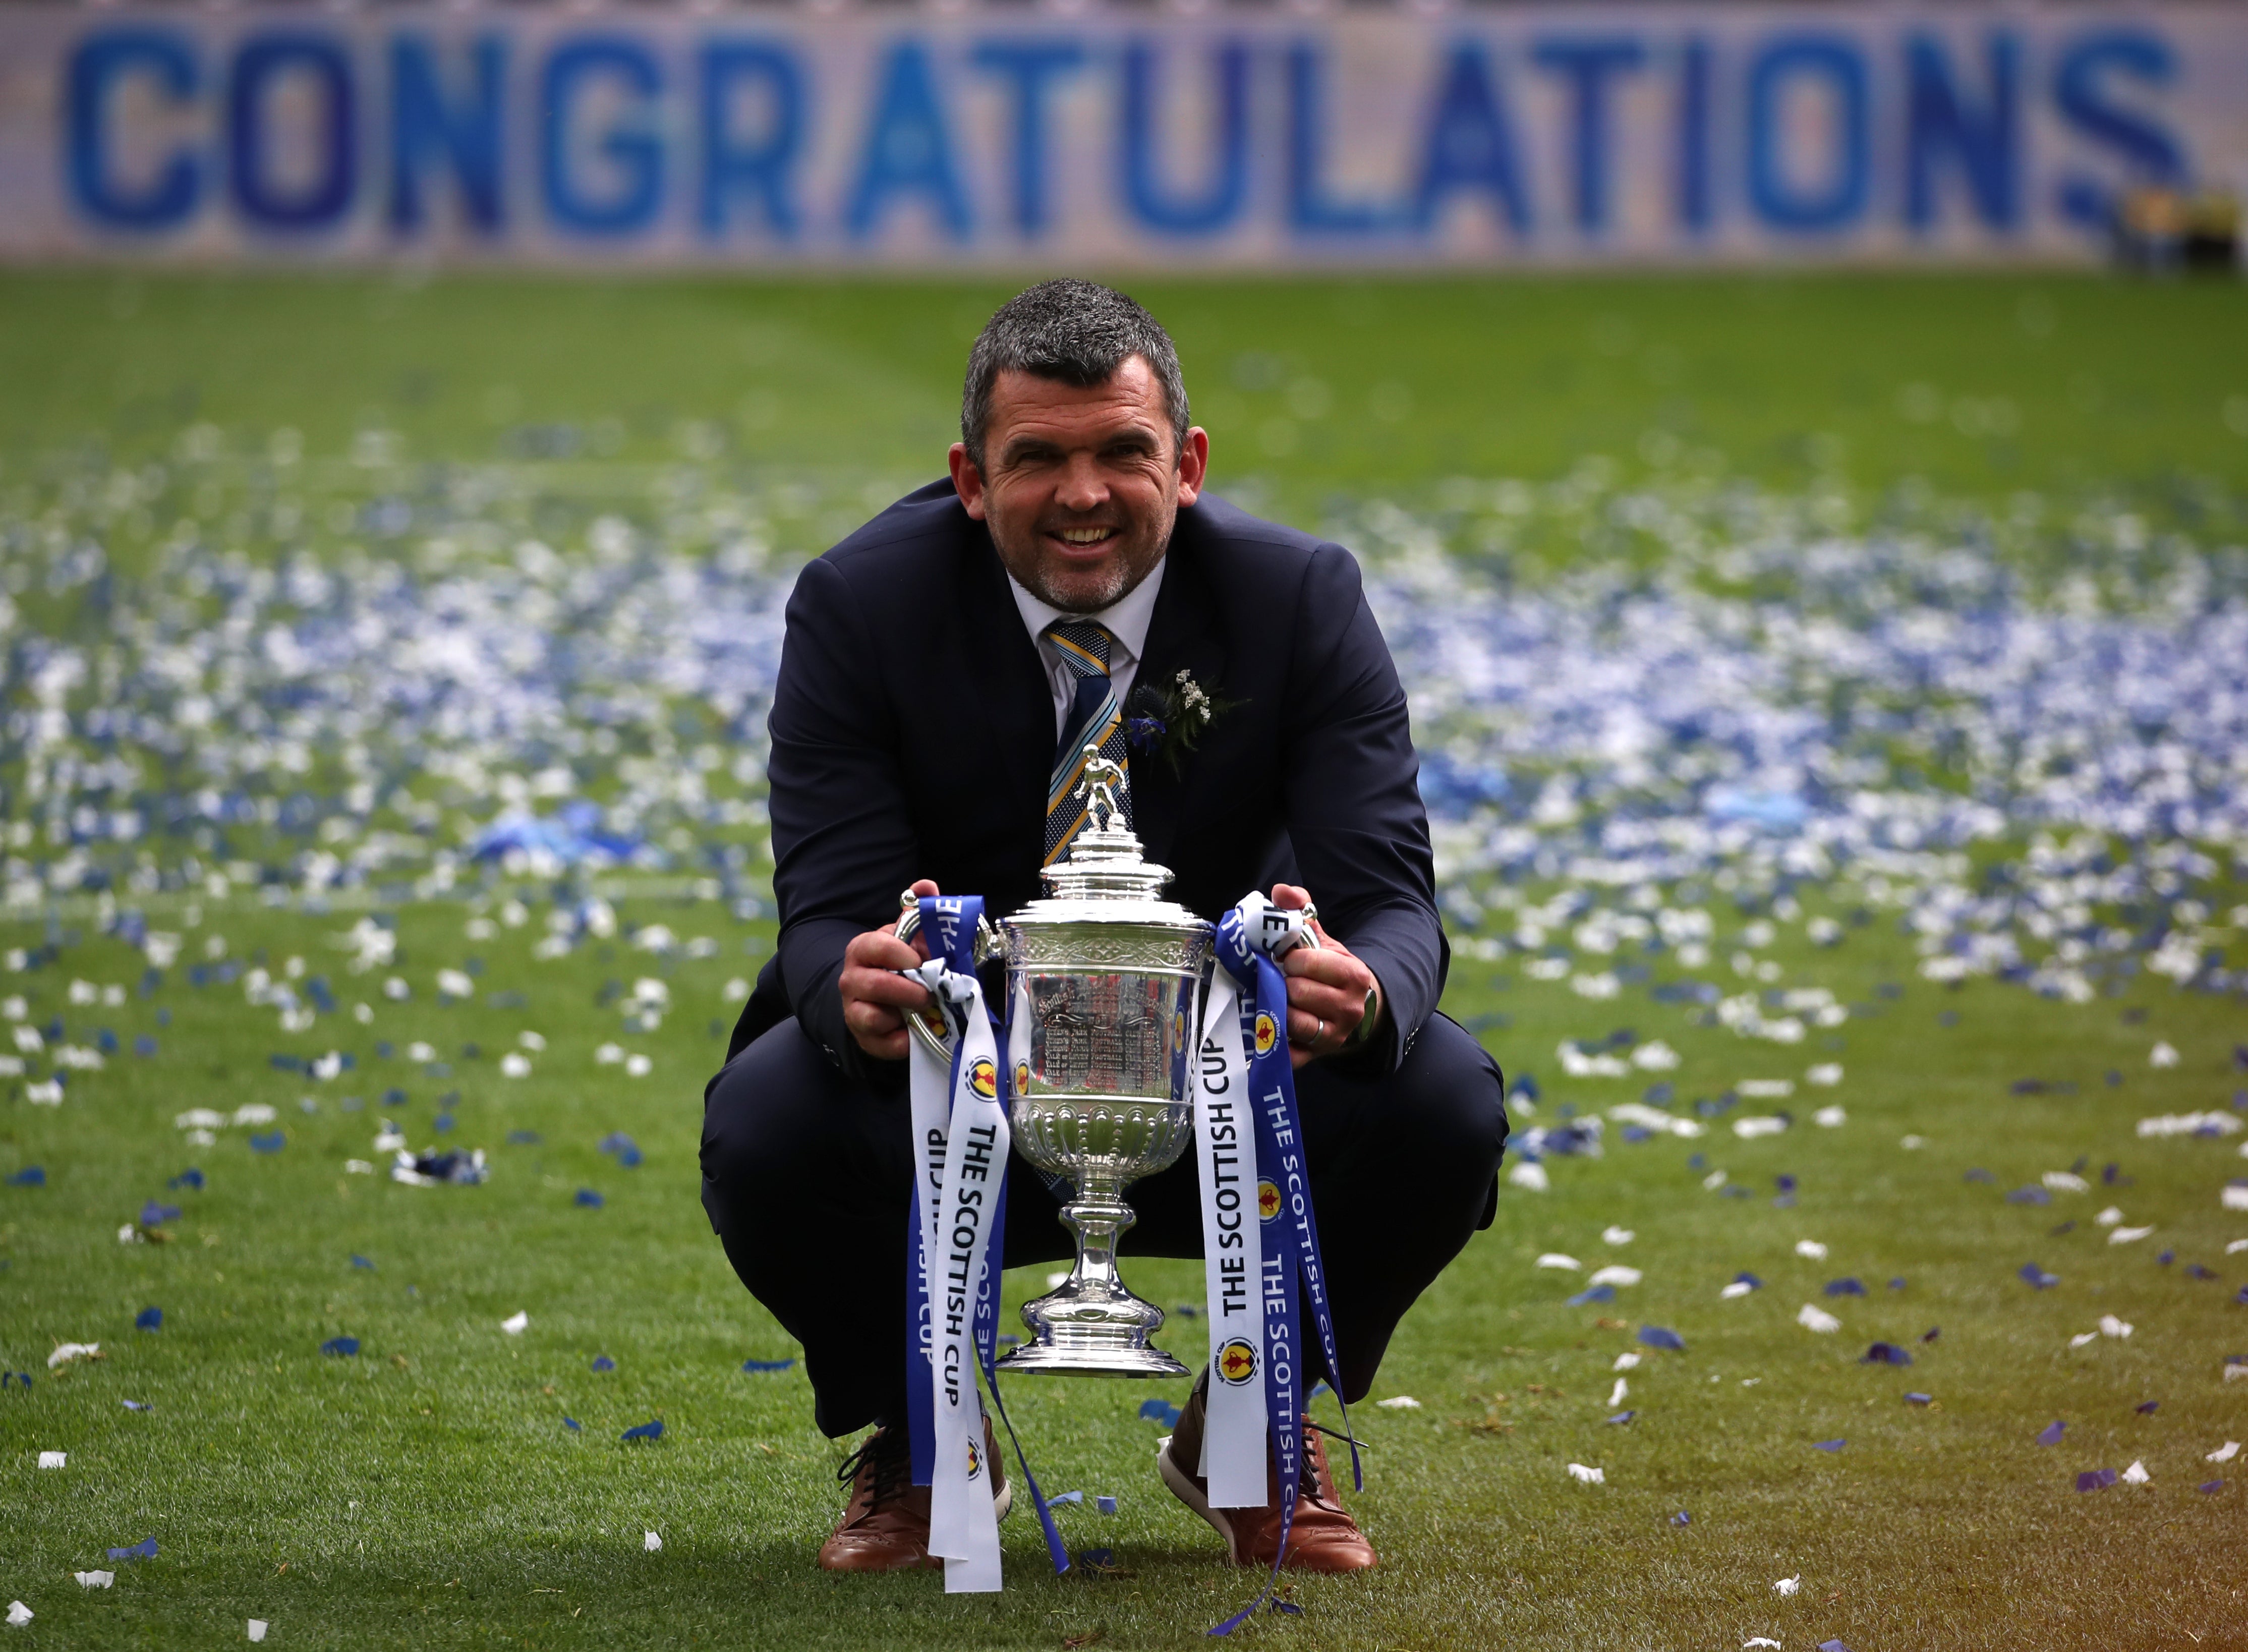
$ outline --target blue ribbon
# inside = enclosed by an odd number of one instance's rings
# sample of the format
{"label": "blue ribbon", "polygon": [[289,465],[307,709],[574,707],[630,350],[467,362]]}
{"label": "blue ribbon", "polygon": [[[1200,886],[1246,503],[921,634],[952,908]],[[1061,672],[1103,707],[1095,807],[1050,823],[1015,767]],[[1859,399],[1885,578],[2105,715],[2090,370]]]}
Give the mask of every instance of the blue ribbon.
{"label": "blue ribbon", "polygon": [[[1281,1513],[1280,1539],[1271,1574],[1251,1605],[1207,1632],[1215,1637],[1229,1635],[1274,1597],[1290,1535],[1304,1461],[1301,1302],[1308,1300],[1328,1370],[1339,1380],[1340,1370],[1287,1043],[1285,976],[1273,960],[1251,944],[1245,922],[1237,908],[1219,920],[1217,960],[1236,980],[1249,1004],[1250,1092],[1253,1100],[1260,1213],[1264,1222],[1264,1389]],[[1364,1487],[1355,1440],[1351,1450],[1355,1490]],[[1277,1196],[1271,1214],[1264,1215],[1267,1185]],[[1260,1041],[1258,1024],[1269,1019],[1272,1032]],[[1351,1433],[1343,1406],[1344,1433]]]}
{"label": "blue ribbon", "polygon": [[[928,1485],[933,1480],[934,1442],[925,1421],[934,1416],[934,1373],[929,1351],[933,1326],[927,1278],[921,1266],[922,1144],[915,1143],[915,1177],[908,1214],[908,1385],[915,1485]],[[997,1331],[1007,1221],[1008,1169],[1002,1169],[992,1206],[993,1243],[1000,1248],[979,1278],[971,1320],[972,1333],[994,1407],[1014,1449],[1022,1478],[1035,1507],[1057,1574],[1070,1568],[1069,1554],[1004,1405],[996,1373]],[[936,896],[921,898],[922,929],[933,956],[941,957],[949,970],[973,975],[977,963],[973,943],[985,908],[982,896]],[[1001,1100],[1012,1114],[1013,1077],[1005,1061],[1000,1061]],[[956,1026],[951,1085],[956,1086],[963,1043]],[[1007,1027],[1001,1017],[992,1016],[997,1045],[1003,1052],[1008,1047]]]}

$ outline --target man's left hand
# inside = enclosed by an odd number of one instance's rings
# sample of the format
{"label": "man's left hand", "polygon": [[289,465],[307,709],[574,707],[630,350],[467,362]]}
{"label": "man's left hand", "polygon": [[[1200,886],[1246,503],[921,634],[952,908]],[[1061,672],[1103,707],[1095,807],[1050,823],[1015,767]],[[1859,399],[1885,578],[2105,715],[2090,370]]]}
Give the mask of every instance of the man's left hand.
{"label": "man's left hand", "polygon": [[[1309,926],[1319,943],[1318,949],[1299,945],[1280,958],[1288,996],[1287,1031],[1292,1066],[1299,1069],[1310,1061],[1335,1054],[1362,1041],[1356,1037],[1363,1021],[1369,1038],[1378,1032],[1386,1013],[1379,983],[1371,970],[1343,944],[1327,934],[1314,915]],[[1277,883],[1271,893],[1275,907],[1300,911],[1312,905],[1308,890],[1298,886]],[[1367,1016],[1368,991],[1374,993],[1372,1017]]]}

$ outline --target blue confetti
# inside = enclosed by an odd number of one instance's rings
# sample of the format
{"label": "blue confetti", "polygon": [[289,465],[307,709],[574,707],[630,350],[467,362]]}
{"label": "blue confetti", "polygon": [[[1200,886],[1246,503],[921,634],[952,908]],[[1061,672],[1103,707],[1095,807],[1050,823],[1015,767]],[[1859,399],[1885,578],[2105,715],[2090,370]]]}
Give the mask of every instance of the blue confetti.
{"label": "blue confetti", "polygon": [[1655,1326],[1641,1326],[1637,1333],[1637,1340],[1641,1344],[1659,1349],[1684,1352],[1686,1346],[1683,1339],[1674,1330]]}
{"label": "blue confetti", "polygon": [[113,1561],[129,1561],[145,1558],[154,1558],[158,1553],[158,1540],[152,1535],[138,1544],[127,1547],[112,1547],[106,1550],[107,1558]]}
{"label": "blue confetti", "polygon": [[1611,1425],[1627,1425],[1634,1421],[1637,1414],[1635,1409],[1628,1409],[1621,1412],[1610,1416],[1605,1419],[1606,1423]]}
{"label": "blue confetti", "polygon": [[151,1403],[128,1399],[121,1400],[122,1407],[129,1411],[139,1412],[147,1412],[152,1410],[153,1407]]}
{"label": "blue confetti", "polygon": [[604,1196],[595,1189],[582,1188],[576,1191],[573,1203],[576,1206],[592,1209],[601,1209],[605,1204]]}
{"label": "blue confetti", "polygon": [[285,1144],[285,1134],[278,1129],[269,1133],[253,1134],[248,1140],[253,1151],[264,1155],[270,1155],[280,1152]]}
{"label": "blue confetti", "polygon": [[744,1372],[765,1373],[785,1371],[792,1368],[796,1362],[794,1357],[775,1360],[764,1360],[754,1359],[745,1360],[741,1368]]}
{"label": "blue confetti", "polygon": [[591,1368],[593,1372],[601,1373],[613,1371],[617,1368],[615,1360],[605,1354],[596,1355],[591,1363]]}
{"label": "blue confetti", "polygon": [[2215,1479],[2209,1482],[2203,1483],[2197,1488],[2203,1495],[2211,1495],[2222,1491],[2225,1483],[2221,1479]]}
{"label": "blue confetti", "polygon": [[355,1337],[338,1336],[320,1344],[320,1352],[327,1355],[339,1357],[357,1356],[360,1349],[360,1340]]}
{"label": "blue confetti", "polygon": [[2082,1471],[2076,1477],[2076,1490],[2080,1492],[2093,1492],[2115,1485],[2118,1479],[2117,1472],[2110,1468]]}
{"label": "blue confetti", "polygon": [[1182,1414],[1179,1407],[1167,1401],[1160,1399],[1150,1399],[1143,1402],[1138,1411],[1138,1417],[1143,1421],[1152,1421],[1162,1426],[1175,1427]]}
{"label": "blue confetti", "polygon": [[509,1145],[539,1145],[543,1143],[543,1138],[538,1133],[528,1130],[517,1129],[509,1131],[506,1140]]}
{"label": "blue confetti", "polygon": [[1907,1280],[1902,1276],[1890,1278],[1888,1282],[1888,1288],[1893,1291],[1898,1291],[1907,1288]]}
{"label": "blue confetti", "polygon": [[163,1311],[160,1306],[151,1306],[141,1310],[136,1316],[134,1322],[136,1329],[147,1332],[161,1332],[163,1321]]}
{"label": "blue confetti", "polygon": [[1932,1326],[1918,1339],[1923,1344],[1932,1343],[1937,1340],[1940,1335],[1940,1327]]}
{"label": "blue confetti", "polygon": [[1690,1524],[1690,1515],[1689,1511],[1681,1510],[1676,1512],[1669,1518],[1669,1524],[1677,1526],[1683,1526]]}
{"label": "blue confetti", "polygon": [[1815,1443],[1813,1448],[1831,1454],[1841,1451],[1847,1444],[1847,1439],[1837,1438],[1831,1440]]}
{"label": "blue confetti", "polygon": [[159,1052],[158,1041],[152,1035],[138,1035],[134,1041],[134,1052],[137,1056],[145,1058],[154,1057]]}
{"label": "blue confetti", "polygon": [[642,1439],[653,1442],[661,1438],[665,1431],[665,1425],[661,1419],[658,1418],[627,1429],[620,1436],[622,1441]]}
{"label": "blue confetti", "polygon": [[562,1420],[567,1429],[573,1432],[581,1431],[581,1425],[576,1419],[565,1416]]}
{"label": "blue confetti", "polygon": [[1064,1505],[1082,1505],[1085,1494],[1079,1490],[1073,1490],[1069,1491],[1047,1495],[1045,1500],[1050,1507]]}
{"label": "blue confetti", "polygon": [[2010,1204],[2044,1206],[2050,1205],[2052,1199],[2051,1192],[2041,1186],[2032,1184],[2013,1189],[2005,1195],[2005,1202]]}
{"label": "blue confetti", "polygon": [[1113,1516],[1118,1512],[1118,1498],[1113,1495],[1100,1495],[1096,1497],[1096,1511],[1100,1514]]}
{"label": "blue confetti", "polygon": [[180,1207],[163,1204],[151,1199],[145,1203],[139,1217],[139,1224],[146,1228],[153,1228],[180,1218],[183,1213]]}
{"label": "blue confetti", "polygon": [[1967,1170],[1964,1178],[1967,1182],[1975,1183],[1995,1184],[1996,1179],[1992,1173],[1984,1169],[1977,1168]]}
{"label": "blue confetti", "polygon": [[2149,1400],[2140,1403],[2134,1409],[2139,1415],[2151,1415],[2158,1409],[2161,1402]]}
{"label": "blue confetti", "polygon": [[2060,1282],[2059,1276],[2046,1272],[2034,1262],[2024,1265],[2018,1272],[2018,1277],[2039,1290],[2047,1289]]}
{"label": "blue confetti", "polygon": [[1764,1283],[1759,1277],[1745,1271],[1735,1274],[1732,1283],[1745,1285],[1751,1290],[1763,1289]]}
{"label": "blue confetti", "polygon": [[1604,1283],[1593,1285],[1566,1299],[1566,1305],[1573,1307],[1614,1301],[1616,1294],[1615,1288],[1611,1285]]}
{"label": "blue confetti", "polygon": [[46,1173],[42,1166],[33,1165],[24,1168],[7,1177],[8,1185],[24,1187],[44,1187],[46,1183]]}
{"label": "blue confetti", "polygon": [[1909,1367],[1914,1361],[1911,1354],[1901,1346],[1884,1341],[1876,1341],[1870,1346],[1866,1354],[1861,1357],[1860,1363],[1875,1363]]}
{"label": "blue confetti", "polygon": [[377,1265],[371,1259],[364,1256],[353,1253],[350,1258],[350,1265],[354,1270],[374,1270]]}
{"label": "blue confetti", "polygon": [[1832,1639],[1820,1643],[1816,1652],[1851,1652],[1846,1644],[1838,1639]]}
{"label": "blue confetti", "polygon": [[168,1188],[175,1189],[184,1186],[195,1190],[202,1190],[206,1185],[206,1177],[199,1168],[191,1167],[168,1181]]}
{"label": "blue confetti", "polygon": [[2066,1426],[2065,1422],[2057,1419],[2037,1435],[2036,1443],[2041,1446],[2051,1446],[2058,1444],[2064,1436]]}
{"label": "blue confetti", "polygon": [[1925,1406],[1932,1403],[1933,1396],[1924,1393],[1908,1391],[1903,1395],[1903,1400],[1906,1403],[1917,1406]]}
{"label": "blue confetti", "polygon": [[1861,1280],[1854,1277],[1847,1277],[1828,1282],[1823,1288],[1823,1294],[1828,1297],[1853,1296],[1862,1297],[1867,1294],[1866,1288]]}

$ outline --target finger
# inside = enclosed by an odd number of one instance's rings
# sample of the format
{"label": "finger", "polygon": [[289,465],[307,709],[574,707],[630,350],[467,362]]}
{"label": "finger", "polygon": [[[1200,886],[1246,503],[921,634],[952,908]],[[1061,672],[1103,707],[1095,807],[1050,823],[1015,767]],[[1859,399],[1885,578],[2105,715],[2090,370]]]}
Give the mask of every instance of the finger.
{"label": "finger", "polygon": [[911,887],[911,893],[917,898],[927,898],[938,896],[942,890],[934,880],[922,879],[915,881]]}
{"label": "finger", "polygon": [[877,970],[911,969],[923,959],[913,945],[898,940],[894,934],[886,930],[868,931],[853,937],[846,949],[846,965]]}
{"label": "finger", "polygon": [[1372,972],[1362,962],[1349,953],[1296,949],[1283,957],[1281,967],[1292,993],[1299,984],[1330,986],[1341,991],[1354,991],[1360,995],[1374,983]]}
{"label": "finger", "polygon": [[1308,890],[1301,887],[1285,883],[1276,883],[1273,887],[1271,898],[1273,905],[1286,910],[1301,910],[1311,904],[1311,897]]}
{"label": "finger", "polygon": [[846,1004],[867,1003],[899,1011],[917,1011],[927,1006],[930,996],[918,982],[890,971],[867,969],[847,969],[839,982],[839,991]]}

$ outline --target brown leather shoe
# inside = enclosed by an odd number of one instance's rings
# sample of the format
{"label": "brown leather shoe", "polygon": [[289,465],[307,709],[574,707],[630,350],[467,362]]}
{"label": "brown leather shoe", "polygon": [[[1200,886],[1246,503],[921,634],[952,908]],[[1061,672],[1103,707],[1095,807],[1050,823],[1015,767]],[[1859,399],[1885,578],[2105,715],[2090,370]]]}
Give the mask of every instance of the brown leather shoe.
{"label": "brown leather shoe", "polygon": [[[940,1569],[942,1563],[928,1553],[931,1490],[911,1484],[910,1439],[905,1429],[884,1427],[869,1436],[840,1469],[837,1478],[851,1485],[851,1496],[841,1520],[818,1554],[821,1569],[841,1572],[886,1572],[904,1569]],[[1011,1495],[988,1416],[984,1421],[983,1462],[989,1466],[997,1515],[1004,1519],[1011,1506]]]}
{"label": "brown leather shoe", "polygon": [[[1267,1505],[1263,1509],[1220,1509],[1210,1505],[1206,1480],[1193,1471],[1201,1460],[1208,1372],[1204,1369],[1172,1436],[1158,1444],[1158,1470],[1172,1492],[1225,1538],[1233,1564],[1269,1568],[1281,1540],[1278,1478],[1269,1440],[1267,1445]],[[1291,1569],[1324,1573],[1347,1573],[1374,1566],[1379,1557],[1341,1505],[1319,1434],[1304,1419],[1305,1459],[1284,1562]]]}

